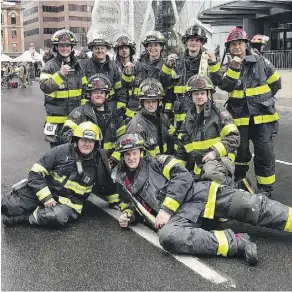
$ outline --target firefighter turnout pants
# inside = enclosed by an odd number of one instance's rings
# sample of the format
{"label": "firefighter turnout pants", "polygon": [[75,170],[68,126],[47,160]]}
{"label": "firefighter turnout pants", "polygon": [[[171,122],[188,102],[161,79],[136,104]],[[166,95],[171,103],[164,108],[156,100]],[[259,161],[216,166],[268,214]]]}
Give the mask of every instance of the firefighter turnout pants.
{"label": "firefighter turnout pants", "polygon": [[254,147],[254,161],[255,173],[259,190],[262,191],[273,192],[273,185],[275,182],[275,163],[274,144],[273,139],[276,135],[278,131],[278,122],[270,122],[272,123],[256,124],[252,123],[247,126],[238,126],[240,134],[240,145],[237,151],[237,155],[235,161],[235,180],[237,181],[241,179],[246,177],[246,174],[249,168],[249,163],[252,157],[249,146],[249,141],[252,140]]}
{"label": "firefighter turnout pants", "polygon": [[[177,215],[173,215],[168,223],[159,230],[159,240],[164,249],[172,253],[181,254],[208,255],[235,256],[240,255],[239,245],[240,243],[238,236],[230,229],[219,231],[207,231],[201,228],[199,223],[203,215],[199,219],[197,223],[191,221]],[[270,199],[263,195],[254,195],[242,190],[236,190],[225,186],[219,188],[217,192],[217,197],[216,201],[214,218],[228,218],[258,226],[276,229],[292,233],[292,208]]]}
{"label": "firefighter turnout pants", "polygon": [[27,186],[26,186],[16,191],[12,191],[8,196],[4,196],[1,203],[1,213],[5,215],[10,217],[23,215],[30,214],[29,218],[29,222],[33,225],[37,225],[51,227],[61,227],[68,222],[77,219],[78,215],[73,209],[66,205],[60,204],[58,203],[55,207],[51,207],[47,208],[40,202],[34,192]]}

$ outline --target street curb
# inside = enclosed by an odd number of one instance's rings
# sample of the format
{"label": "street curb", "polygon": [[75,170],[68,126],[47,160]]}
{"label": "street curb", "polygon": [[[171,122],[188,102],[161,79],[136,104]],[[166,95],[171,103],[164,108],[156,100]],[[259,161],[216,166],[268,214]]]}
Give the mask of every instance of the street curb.
{"label": "street curb", "polygon": [[[277,106],[276,104],[276,109],[278,113],[283,114],[292,113],[292,107],[290,106]],[[215,101],[217,104],[224,105],[226,102],[226,100],[221,100],[215,99]]]}

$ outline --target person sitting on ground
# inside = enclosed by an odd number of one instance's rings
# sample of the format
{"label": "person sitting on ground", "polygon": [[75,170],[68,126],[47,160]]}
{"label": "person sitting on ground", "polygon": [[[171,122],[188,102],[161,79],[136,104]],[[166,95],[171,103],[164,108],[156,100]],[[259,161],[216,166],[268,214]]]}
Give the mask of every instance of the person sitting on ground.
{"label": "person sitting on ground", "polygon": [[243,257],[251,266],[258,262],[257,248],[256,244],[250,241],[247,234],[236,234],[231,229],[207,231],[202,228],[203,219],[228,218],[258,226],[276,229],[292,233],[292,208],[273,200],[268,199],[265,195],[260,194],[254,195],[242,190],[235,189],[209,181],[203,181],[195,182],[190,172],[180,164],[178,160],[169,155],[159,155],[155,157],[145,156],[145,144],[142,138],[137,134],[126,134],[118,140],[116,148],[121,154],[121,162],[113,169],[112,177],[118,186],[118,191],[123,202],[122,213],[119,218],[120,227],[126,228],[142,216],[143,219],[157,229],[160,243],[164,249],[171,253],[180,254],[234,256]]}

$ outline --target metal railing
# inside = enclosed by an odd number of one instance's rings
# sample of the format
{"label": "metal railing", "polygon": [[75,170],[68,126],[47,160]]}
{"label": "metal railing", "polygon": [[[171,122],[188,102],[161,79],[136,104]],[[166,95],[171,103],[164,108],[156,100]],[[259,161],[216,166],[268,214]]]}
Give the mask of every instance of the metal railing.
{"label": "metal railing", "polygon": [[292,50],[275,50],[271,51],[264,51],[263,53],[264,57],[268,59],[277,69],[292,69]]}

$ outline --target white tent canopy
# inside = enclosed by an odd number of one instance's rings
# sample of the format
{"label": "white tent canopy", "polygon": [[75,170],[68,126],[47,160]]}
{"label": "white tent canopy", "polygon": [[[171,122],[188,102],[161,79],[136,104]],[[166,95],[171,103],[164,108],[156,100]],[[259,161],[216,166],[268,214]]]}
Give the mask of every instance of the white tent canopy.
{"label": "white tent canopy", "polygon": [[41,54],[37,53],[36,51],[32,53],[29,51],[25,51],[23,54],[12,60],[14,62],[36,62],[41,61],[42,63],[42,58]]}
{"label": "white tent canopy", "polygon": [[10,61],[14,60],[7,55],[3,53],[1,55],[1,62],[9,62],[7,61],[12,62]]}

